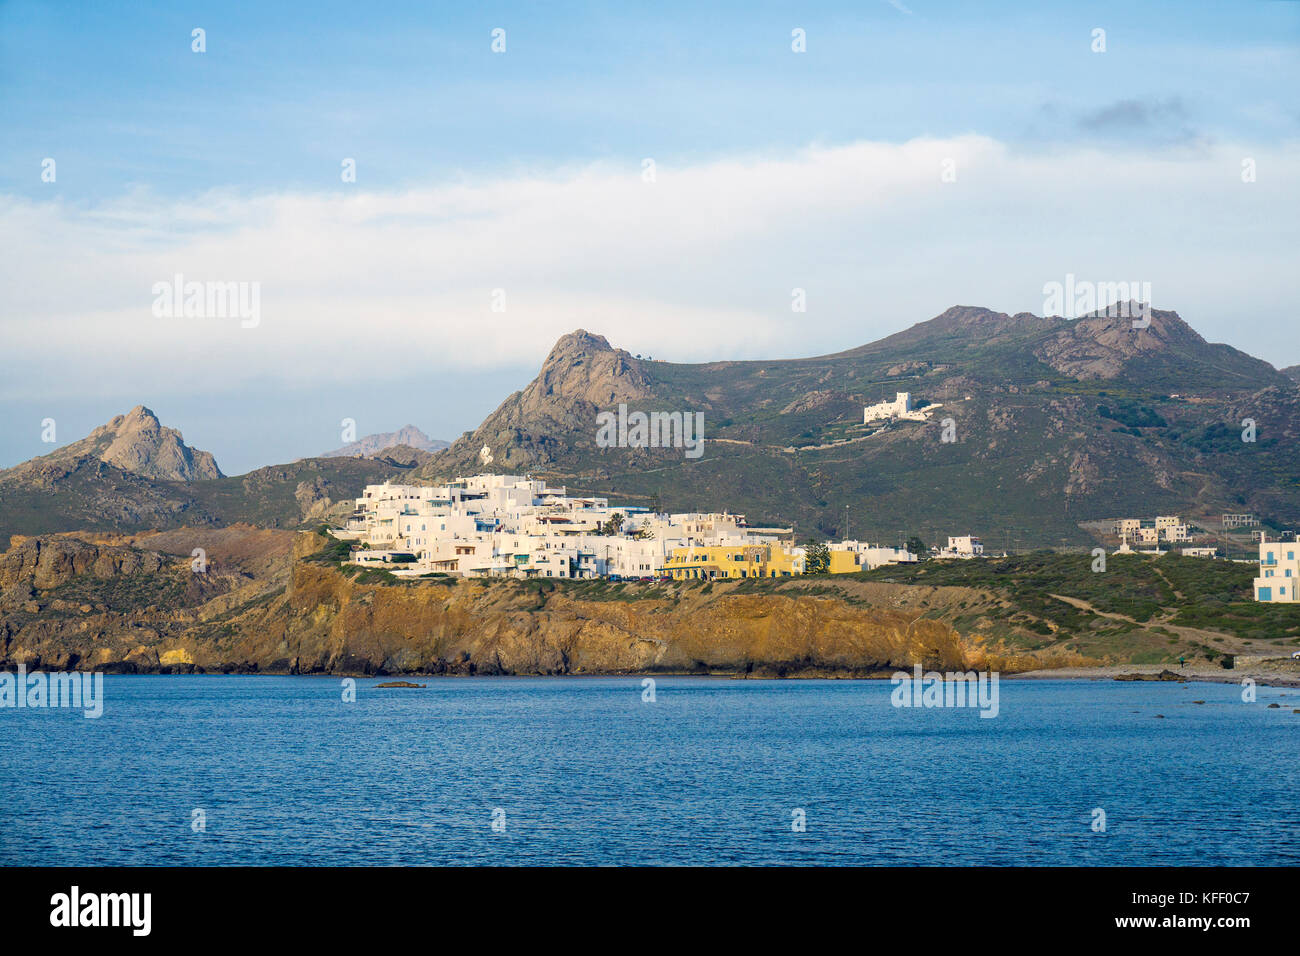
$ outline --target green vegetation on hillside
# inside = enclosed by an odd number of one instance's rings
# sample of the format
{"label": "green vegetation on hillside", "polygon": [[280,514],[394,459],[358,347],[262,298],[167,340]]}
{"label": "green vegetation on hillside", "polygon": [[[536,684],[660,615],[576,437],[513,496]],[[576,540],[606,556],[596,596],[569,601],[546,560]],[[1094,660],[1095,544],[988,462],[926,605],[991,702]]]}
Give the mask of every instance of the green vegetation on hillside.
{"label": "green vegetation on hillside", "polygon": [[900,583],[980,588],[1008,597],[1020,610],[1072,634],[1096,620],[1087,611],[1076,608],[1051,595],[1075,598],[1101,613],[1119,615],[1149,627],[1169,625],[1210,630],[1248,640],[1300,643],[1300,605],[1262,605],[1253,600],[1252,580],[1257,572],[1255,565],[1184,557],[1170,552],[1158,558],[1141,555],[1108,555],[1105,572],[1094,572],[1091,553],[1066,554],[1041,551],[1007,558],[932,561],[914,565],[887,566],[853,576],[862,579]]}

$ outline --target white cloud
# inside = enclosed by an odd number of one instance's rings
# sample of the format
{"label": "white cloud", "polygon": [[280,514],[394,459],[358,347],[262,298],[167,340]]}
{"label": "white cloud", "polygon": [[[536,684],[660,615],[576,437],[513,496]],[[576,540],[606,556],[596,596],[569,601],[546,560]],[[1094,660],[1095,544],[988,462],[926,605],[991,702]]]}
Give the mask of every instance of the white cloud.
{"label": "white cloud", "polygon": [[[1156,307],[1176,308],[1201,332],[1283,364],[1300,361],[1300,353],[1269,354],[1269,345],[1291,326],[1296,293],[1297,149],[1255,150],[1222,145],[1188,154],[1092,151],[1025,153],[973,134],[955,139],[810,147],[795,154],[742,157],[681,168],[659,163],[656,183],[642,182],[640,161],[619,168],[601,164],[509,179],[437,183],[400,193],[369,192],[349,186],[321,194],[246,195],[217,192],[176,201],[138,192],[95,206],[0,197],[0,233],[7,237],[0,272],[7,294],[0,325],[6,371],[0,397],[118,393],[145,379],[153,387],[218,391],[267,377],[292,385],[372,384],[426,370],[537,364],[558,335],[583,326],[634,352],[678,360],[801,355],[853,347],[920,321],[953,304],[979,304],[1006,311],[1041,311],[1043,283],[1071,272],[1082,278],[1151,281]],[[236,319],[156,319],[150,287],[178,272],[196,280],[261,282],[260,327],[243,330]],[[1259,181],[1243,185],[1238,171],[1245,156],[1256,159]],[[807,289],[808,314],[790,312],[794,287]],[[506,291],[506,313],[489,310],[495,288]],[[941,182],[941,162],[954,159],[957,182]]]}

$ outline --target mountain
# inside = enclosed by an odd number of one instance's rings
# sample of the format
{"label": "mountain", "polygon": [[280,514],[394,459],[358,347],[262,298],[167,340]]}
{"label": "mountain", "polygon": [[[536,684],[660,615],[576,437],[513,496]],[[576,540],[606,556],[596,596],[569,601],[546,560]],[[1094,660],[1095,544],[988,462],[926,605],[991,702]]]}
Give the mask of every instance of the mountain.
{"label": "mountain", "polygon": [[[618,503],[674,510],[738,510],[755,523],[794,524],[798,535],[852,536],[890,542],[914,533],[930,544],[954,534],[981,534],[991,548],[1092,544],[1094,524],[1117,517],[1180,514],[1196,522],[1229,511],[1252,511],[1274,527],[1300,526],[1300,475],[1292,453],[1300,436],[1300,391],[1291,377],[1236,349],[1207,342],[1174,312],[1153,311],[1147,328],[1133,329],[1131,320],[1094,315],[1074,320],[959,306],[887,338],[836,354],[781,360],[677,364],[638,358],[583,329],[560,338],[530,385],[510,396],[476,429],[435,454],[402,442],[357,457],[319,457],[223,477],[211,455],[191,448],[142,405],[56,452],[0,472],[0,546],[13,534],[223,527],[244,522],[262,528],[300,528],[343,514],[368,482],[429,482],[481,471],[529,472],[580,493],[607,495]],[[598,416],[624,405],[631,411],[702,414],[704,454],[692,458],[680,447],[598,447]],[[903,391],[932,413],[927,420],[863,424],[862,408]],[[421,438],[411,427],[373,441]]]}
{"label": "mountain", "polygon": [[35,534],[81,530],[105,532],[190,527],[219,527],[242,522],[269,528],[294,528],[320,519],[333,510],[347,510],[366,484],[402,476],[429,456],[423,451],[403,457],[400,448],[389,450],[392,457],[312,459],[258,469],[243,476],[223,476],[211,454],[185,446],[179,431],[162,426],[151,410],[139,405],[126,415],[117,416],[79,441],[0,472],[0,547],[14,534]]}
{"label": "mountain", "polygon": [[1294,381],[1300,384],[1300,365],[1295,365],[1280,370],[1282,374]]}
{"label": "mountain", "polygon": [[188,481],[223,477],[213,455],[185,445],[180,431],[162,426],[155,414],[143,405],[138,405],[125,415],[119,415],[92,431],[87,437],[9,470],[56,467],[87,458],[93,458],[143,478],[179,481]]}
{"label": "mountain", "polygon": [[[584,493],[605,494],[622,503],[678,510],[740,510],[754,522],[795,522],[799,536],[848,534],[895,542],[902,531],[934,542],[949,534],[982,534],[991,546],[1085,544],[1094,539],[1080,524],[1116,517],[1179,513],[1191,518],[1247,509],[1279,523],[1300,523],[1300,472],[1286,451],[1300,436],[1300,389],[1271,365],[1225,345],[1208,343],[1175,312],[1152,310],[1149,327],[1134,330],[1131,319],[1097,314],[1074,320],[959,306],[888,338],[841,353],[801,359],[677,364],[639,359],[582,329],[559,339],[532,384],[507,398],[481,425],[417,470],[426,481],[485,470],[532,473]],[[630,410],[704,414],[705,452],[693,460],[679,448],[598,448],[596,416],[622,403]],[[902,392],[937,407],[928,421],[862,426],[862,407]],[[1244,419],[1256,421],[1255,442],[1242,441]]]}
{"label": "mountain", "polygon": [[394,432],[372,434],[332,451],[322,453],[319,457],[365,457],[374,456],[396,446],[403,446],[421,451],[432,452],[448,447],[449,442],[431,439],[415,426],[408,424]]}

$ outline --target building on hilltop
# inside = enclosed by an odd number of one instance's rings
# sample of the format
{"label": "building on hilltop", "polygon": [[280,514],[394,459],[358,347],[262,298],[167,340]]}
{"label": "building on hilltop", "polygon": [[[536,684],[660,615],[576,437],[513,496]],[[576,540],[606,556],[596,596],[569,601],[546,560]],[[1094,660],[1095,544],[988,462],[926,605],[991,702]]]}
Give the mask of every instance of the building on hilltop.
{"label": "building on hilltop", "polygon": [[925,421],[933,409],[940,408],[939,404],[927,405],[925,409],[913,408],[910,392],[897,392],[895,401],[889,402],[883,402],[864,407],[864,413],[863,424],[868,424],[874,421],[898,419],[916,421]]}

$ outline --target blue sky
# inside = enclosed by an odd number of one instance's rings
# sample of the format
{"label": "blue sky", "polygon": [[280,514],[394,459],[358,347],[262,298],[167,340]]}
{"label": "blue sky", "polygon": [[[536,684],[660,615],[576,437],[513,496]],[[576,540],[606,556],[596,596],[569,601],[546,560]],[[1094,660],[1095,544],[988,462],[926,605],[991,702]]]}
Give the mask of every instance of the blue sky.
{"label": "blue sky", "polygon": [[[1288,253],[1294,263],[1300,141],[1300,2],[1001,4],[857,2],[852,4],[0,3],[0,219],[7,260],[0,275],[15,294],[0,308],[0,338],[12,366],[1,391],[0,467],[49,450],[39,440],[39,420],[55,416],[63,442],[142,401],[234,472],[339,445],[338,420],[353,416],[364,434],[413,422],[438,438],[472,427],[513,388],[522,387],[544,356],[548,341],[580,323],[633,350],[682,360],[814,353],[845,349],[920,321],[955,303],[1038,311],[1041,284],[1068,271],[1100,278],[1153,278],[1156,307],[1174,308],[1211,340],[1226,341],[1278,364],[1300,363],[1293,334],[1297,280],[1272,259]],[[179,271],[262,282],[268,322],[240,338],[213,327],[159,329],[148,322],[148,285]],[[908,165],[960,156],[959,192],[911,192]],[[654,158],[666,203],[622,205],[610,182],[637,188],[644,158]],[[910,185],[878,192],[838,179],[848,163]],[[477,303],[494,287],[519,290],[506,317],[479,316]],[[809,321],[795,323],[777,306],[795,285],[809,288]],[[391,361],[360,361],[367,333],[390,328]],[[1243,188],[1237,169],[1245,156],[1259,160],[1259,183]],[[800,197],[829,182],[852,195],[838,210],[833,195]],[[470,336],[483,320],[506,324],[508,335]],[[357,160],[357,183],[338,176],[343,157]],[[191,29],[206,30],[207,52],[191,53]],[[744,231],[710,234],[718,219],[745,223]],[[57,160],[57,182],[41,182],[41,160]],[[791,30],[806,30],[807,53],[791,52]],[[490,51],[492,29],[506,29],[506,53]],[[1093,53],[1092,29],[1106,30],[1106,53]],[[646,224],[660,204],[675,217]]]}

